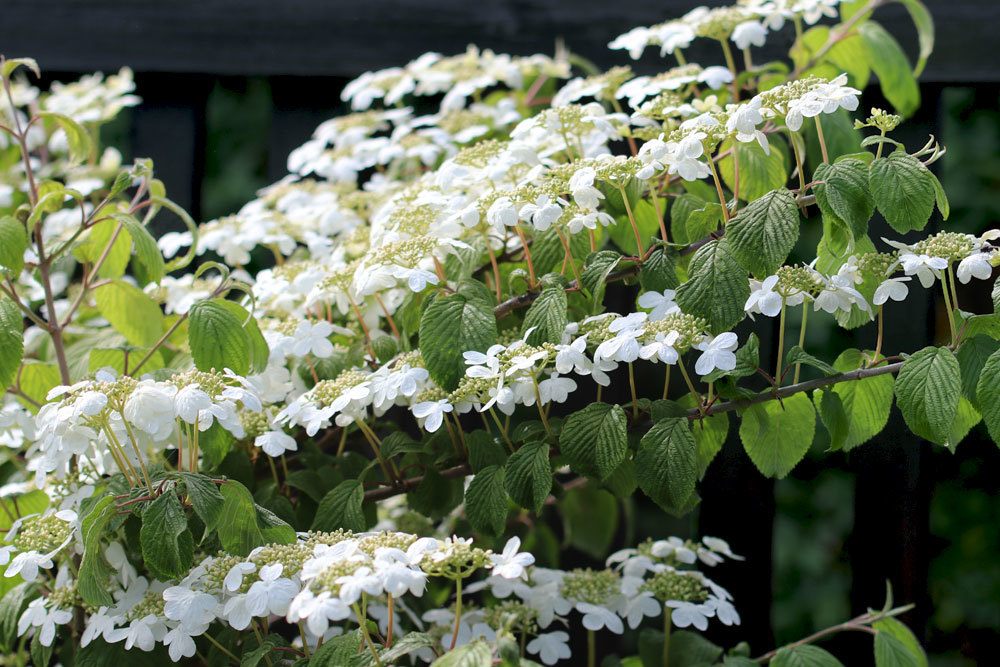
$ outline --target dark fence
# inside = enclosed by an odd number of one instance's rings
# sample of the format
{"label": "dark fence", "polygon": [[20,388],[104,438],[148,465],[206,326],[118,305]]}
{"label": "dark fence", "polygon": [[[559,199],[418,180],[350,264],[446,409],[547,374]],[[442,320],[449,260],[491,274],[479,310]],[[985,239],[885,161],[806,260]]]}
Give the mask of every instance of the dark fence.
{"label": "dark fence", "polygon": [[[656,23],[696,6],[696,0],[635,0],[625,3],[602,0],[340,0],[7,0],[0,12],[0,50],[9,56],[30,55],[37,59],[48,78],[67,79],[86,72],[132,66],[143,104],[131,112],[127,141],[131,156],[151,156],[173,199],[201,218],[203,177],[215,157],[207,137],[207,103],[217,84],[239,88],[264,79],[271,93],[267,135],[251,137],[266,162],[258,175],[268,183],[285,175],[285,156],[340,107],[339,91],[348,80],[366,70],[401,64],[428,50],[454,54],[470,43],[513,53],[552,52],[557,40],[601,66],[624,62],[624,56],[604,48],[612,37],[635,25]],[[834,467],[853,485],[853,523],[843,544],[834,539],[827,548],[840,551],[851,580],[848,613],[880,605],[886,581],[891,581],[898,601],[918,604],[906,620],[936,648],[989,664],[1000,652],[997,632],[932,632],[929,568],[941,546],[931,534],[929,516],[932,497],[945,484],[973,484],[990,498],[1000,493],[1000,455],[980,425],[954,455],[909,435],[896,414],[884,433],[855,452],[807,458],[792,475],[801,491],[818,494],[821,471]],[[702,484],[704,500],[689,530],[724,536],[749,560],[718,578],[734,592],[744,620],[740,632],[719,632],[720,642],[745,636],[757,650],[772,646],[772,592],[783,585],[772,570],[776,509],[775,482],[760,477],[744,453],[732,426],[731,437]],[[921,146],[931,132],[942,138],[941,97],[947,87],[974,84],[995,106],[1000,78],[995,50],[1000,4],[995,0],[927,0],[937,24],[937,48],[922,78],[923,108],[902,130],[908,146]],[[906,325],[888,328],[884,350],[914,350],[941,338],[943,306],[931,298],[907,301]],[[877,17],[912,52],[916,35],[901,5],[890,5]],[[834,647],[849,665],[870,664],[870,644],[866,638],[842,637]],[[989,298],[980,282],[977,290],[962,290],[963,306],[988,313]],[[874,345],[871,326],[840,341],[859,347]],[[818,572],[797,585],[804,590],[815,588],[828,573]],[[644,531],[655,535],[678,526],[665,520]],[[997,531],[996,518],[987,518],[982,530]],[[657,66],[652,58],[637,65],[640,70]],[[876,91],[867,91],[866,102],[879,101]],[[809,618],[796,624],[809,630]],[[719,60],[713,52],[704,61]]]}

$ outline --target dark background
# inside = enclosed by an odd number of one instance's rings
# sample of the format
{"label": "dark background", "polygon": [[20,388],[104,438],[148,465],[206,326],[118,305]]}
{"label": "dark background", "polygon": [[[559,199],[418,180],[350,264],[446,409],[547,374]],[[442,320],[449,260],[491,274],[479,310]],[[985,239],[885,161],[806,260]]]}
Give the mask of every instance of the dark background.
{"label": "dark background", "polygon": [[[253,196],[254,190],[284,176],[287,153],[304,141],[319,122],[343,110],[338,94],[347,81],[366,70],[402,64],[428,50],[457,53],[470,43],[518,54],[552,53],[557,39],[602,66],[629,62],[625,53],[607,51],[606,42],[631,27],[663,21],[699,4],[691,0],[478,0],[280,0],[7,0],[0,11],[0,53],[35,57],[49,80],[68,80],[91,71],[133,67],[142,106],[125,112],[106,132],[127,157],[151,156],[170,196],[200,221],[233,212]],[[743,453],[732,424],[729,441],[701,486],[704,502],[694,515],[678,522],[640,503],[631,516],[636,537],[705,533],[724,537],[749,560],[717,570],[715,578],[733,592],[744,623],[738,631],[713,630],[709,637],[727,644],[746,637],[757,654],[882,604],[887,579],[892,583],[897,602],[918,605],[905,619],[927,646],[934,666],[998,664],[1000,643],[1000,453],[980,424],[953,453],[910,435],[896,413],[883,435],[851,453],[826,453],[826,434],[819,423],[811,455],[784,481],[763,480]],[[1000,78],[995,51],[1000,5],[994,0],[928,0],[937,25],[937,47],[922,78],[923,108],[897,133],[912,151],[934,133],[949,149],[935,168],[951,198],[950,230],[976,232],[998,223],[1000,183]],[[886,352],[890,354],[941,341],[947,327],[936,293],[924,293],[887,313]],[[806,345],[811,352],[829,360],[844,346],[873,346],[872,326],[852,335],[813,325]],[[871,664],[869,637],[840,636],[825,644],[849,665]],[[878,10],[877,16],[912,54],[916,35],[899,4]],[[982,283],[958,287],[963,309],[989,313],[989,289]],[[688,58],[708,64],[720,59],[693,47]],[[868,90],[861,108],[883,103],[876,89]],[[654,71],[658,61],[649,56],[635,68]],[[773,37],[774,56],[785,44]]]}

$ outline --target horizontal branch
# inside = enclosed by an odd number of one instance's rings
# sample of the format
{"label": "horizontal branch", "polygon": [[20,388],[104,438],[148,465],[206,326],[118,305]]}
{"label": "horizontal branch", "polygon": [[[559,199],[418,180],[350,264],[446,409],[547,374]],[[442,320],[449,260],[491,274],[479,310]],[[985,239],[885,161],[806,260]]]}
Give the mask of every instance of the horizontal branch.
{"label": "horizontal branch", "polygon": [[817,389],[847,381],[861,380],[866,378],[895,373],[902,368],[903,362],[896,362],[888,365],[869,368],[865,368],[807,381],[762,392],[748,399],[739,399],[713,405],[705,409],[694,408],[688,411],[688,419],[697,419],[720,413],[733,411],[764,402],[786,398],[798,393]]}
{"label": "horizontal branch", "polygon": [[[418,486],[425,479],[426,475],[419,475],[399,481],[396,485],[382,487],[366,491],[364,495],[364,499],[374,501],[382,500],[411,491]],[[463,477],[471,473],[471,468],[467,463],[463,463],[440,471],[436,474],[445,479],[449,479],[459,477]]]}
{"label": "horizontal branch", "polygon": [[[514,310],[528,306],[536,300],[542,292],[539,291],[531,291],[506,300],[502,302],[494,308],[495,318],[500,319],[511,313]],[[637,275],[641,268],[641,264],[637,263],[633,266],[610,273],[605,281],[608,283],[613,282]],[[581,285],[575,280],[571,280],[566,287],[567,292],[579,289]]]}

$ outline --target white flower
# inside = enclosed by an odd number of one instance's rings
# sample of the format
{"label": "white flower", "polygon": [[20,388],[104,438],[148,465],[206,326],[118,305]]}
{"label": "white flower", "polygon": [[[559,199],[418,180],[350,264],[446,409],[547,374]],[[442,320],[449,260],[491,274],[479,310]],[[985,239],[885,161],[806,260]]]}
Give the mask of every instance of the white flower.
{"label": "white flower", "polygon": [[19,618],[17,629],[18,635],[22,635],[31,627],[41,627],[37,638],[42,646],[51,646],[54,639],[57,626],[69,623],[73,617],[73,612],[69,610],[62,610],[58,608],[47,609],[45,606],[46,600],[43,596],[31,601],[26,609]]}
{"label": "white flower", "polygon": [[626,600],[621,609],[621,613],[627,620],[629,627],[633,629],[637,628],[642,622],[645,617],[655,617],[660,615],[662,606],[649,591],[644,591]]}
{"label": "white flower", "polygon": [[706,600],[705,605],[713,608],[716,618],[725,625],[729,626],[740,624],[741,620],[739,615],[734,605],[730,602],[713,596]]}
{"label": "white flower", "polygon": [[[195,424],[203,414],[207,414],[213,406],[212,398],[196,385],[190,385],[180,389],[174,397],[175,415],[187,423]],[[199,424],[206,429],[211,426],[211,420],[207,425]]]}
{"label": "white flower", "polygon": [[155,615],[150,614],[140,619],[133,620],[127,628],[118,629],[110,633],[111,637],[110,641],[115,643],[124,639],[126,651],[136,647],[146,652],[152,651],[158,638],[162,639],[166,633],[166,627]]}
{"label": "white flower", "polygon": [[899,302],[904,301],[908,294],[908,286],[905,284],[912,279],[910,277],[904,276],[905,277],[891,278],[886,280],[877,287],[874,293],[872,301],[874,305],[880,306],[886,303],[889,299]]}
{"label": "white flower", "polygon": [[436,432],[442,425],[444,418],[444,414],[452,412],[454,409],[453,405],[446,399],[440,399],[435,401],[428,401],[417,403],[411,407],[411,411],[416,418],[423,420],[423,428],[429,432]]}
{"label": "white flower", "polygon": [[989,254],[977,251],[963,259],[959,264],[957,268],[957,277],[961,283],[966,284],[970,282],[972,278],[983,280],[987,280],[992,276],[993,267],[991,263]]}
{"label": "white flower", "polygon": [[284,615],[287,611],[291,601],[299,591],[298,586],[290,579],[280,577],[284,566],[280,563],[262,566],[259,572],[260,580],[253,583],[247,593],[246,598],[246,605],[252,616],[258,616],[269,614]]}
{"label": "white flower", "polygon": [[124,416],[132,424],[142,431],[148,434],[155,442],[162,442],[171,436],[175,427],[174,397],[177,391],[176,387],[147,380],[143,380],[136,387],[126,401],[124,407]]}
{"label": "white flower", "polygon": [[675,290],[667,289],[662,292],[646,292],[639,296],[637,303],[640,307],[650,309],[648,317],[650,321],[657,321],[663,319],[670,314],[680,312],[680,309],[674,300],[676,294]]}
{"label": "white flower", "polygon": [[556,376],[552,376],[538,383],[538,389],[540,400],[543,405],[551,402],[562,403],[566,401],[571,393],[577,389],[577,384],[574,379]]}
{"label": "white flower", "polygon": [[570,658],[572,654],[568,645],[569,635],[562,631],[538,634],[526,646],[528,652],[535,655],[546,665],[553,665],[562,660]]}
{"label": "white flower", "polygon": [[751,20],[736,25],[731,35],[731,39],[739,49],[748,49],[751,45],[760,47],[766,45],[767,29],[759,21]]}
{"label": "white flower", "polygon": [[583,615],[582,623],[586,629],[593,631],[598,631],[606,628],[606,629],[615,634],[622,634],[624,631],[624,626],[621,618],[616,614],[605,607],[583,602],[578,602],[575,609]]}
{"label": "white flower", "polygon": [[639,352],[639,356],[644,359],[652,359],[654,356],[664,363],[671,364],[676,364],[679,358],[679,354],[674,345],[679,337],[679,332],[675,331],[671,331],[667,333],[661,332],[657,334],[653,342],[643,346]]}
{"label": "white flower", "polygon": [[587,345],[586,334],[574,340],[572,344],[560,344],[556,346],[556,353],[554,365],[557,372],[563,374],[567,374],[573,372],[584,375],[589,373],[592,364],[590,359],[586,354]]}
{"label": "white flower", "polygon": [[39,569],[48,569],[53,567],[54,565],[50,554],[42,554],[36,551],[30,551],[18,553],[9,564],[5,572],[5,577],[9,578],[19,575],[27,582],[33,582],[38,576]]}
{"label": "white flower", "polygon": [[905,252],[900,254],[899,260],[906,276],[916,275],[921,284],[924,288],[930,288],[933,284],[938,272],[948,268],[948,263],[947,259],[938,257],[932,257],[925,254],[918,255],[914,253]]}
{"label": "white flower", "polygon": [[575,202],[583,209],[592,210],[596,209],[599,205],[600,200],[605,196],[593,185],[596,177],[596,171],[590,167],[585,167],[576,171],[570,179],[569,185],[571,193]]}
{"label": "white flower", "polygon": [[294,339],[290,352],[295,356],[302,357],[311,354],[318,358],[328,358],[334,353],[334,347],[329,338],[333,333],[335,329],[332,324],[324,320],[313,323],[307,320],[301,320],[297,326],[293,335]]}
{"label": "white flower", "polygon": [[246,575],[256,571],[256,565],[251,562],[241,562],[232,567],[223,580],[223,586],[226,591],[231,592],[235,592],[241,588],[243,579]]}
{"label": "white flower", "polygon": [[493,565],[492,574],[509,579],[522,578],[526,568],[534,563],[534,556],[529,553],[518,553],[521,543],[520,537],[514,536],[508,540],[501,554],[491,554],[490,559]]}
{"label": "white flower", "polygon": [[173,586],[163,591],[164,607],[164,614],[168,619],[178,621],[183,627],[194,628],[209,623],[215,619],[218,602],[215,597],[207,593],[195,591],[183,586]]}
{"label": "white flower", "polygon": [[715,608],[707,604],[695,604],[690,602],[673,600],[667,600],[666,605],[672,608],[671,619],[674,625],[679,628],[685,628],[693,625],[697,629],[703,631],[707,629],[708,625],[708,618],[712,617],[715,612]]}
{"label": "white flower", "polygon": [[186,626],[181,625],[169,631],[164,635],[163,640],[164,645],[168,647],[168,654],[171,660],[178,663],[182,658],[189,658],[194,656],[197,651],[197,647],[192,635],[200,635],[205,631],[201,628],[196,628],[202,632],[195,633],[191,633]]}
{"label": "white flower", "polygon": [[732,371],[736,366],[736,357],[734,353],[738,345],[737,335],[729,331],[714,337],[708,337],[693,347],[702,351],[695,365],[695,372],[702,376],[707,375],[714,370]]}
{"label": "white flower", "polygon": [[768,277],[751,293],[744,306],[744,310],[748,313],[761,313],[768,317],[774,317],[780,314],[784,301],[783,295],[774,290],[779,280],[777,274]]}
{"label": "white flower", "polygon": [[272,430],[259,435],[255,438],[254,445],[260,448],[269,456],[276,458],[282,455],[287,451],[297,451],[297,443],[294,437],[287,434],[280,430]]}
{"label": "white flower", "polygon": [[822,310],[832,314],[839,310],[846,312],[850,312],[853,306],[857,305],[863,311],[870,312],[870,307],[863,295],[854,288],[852,278],[840,275],[833,275],[826,279],[823,290],[817,295],[814,304],[814,310]]}
{"label": "white flower", "polygon": [[95,639],[101,636],[106,642],[110,642],[110,635],[115,629],[117,624],[124,621],[124,617],[109,615],[108,608],[102,606],[96,612],[91,614],[87,620],[87,624],[80,641],[81,647],[85,647]]}

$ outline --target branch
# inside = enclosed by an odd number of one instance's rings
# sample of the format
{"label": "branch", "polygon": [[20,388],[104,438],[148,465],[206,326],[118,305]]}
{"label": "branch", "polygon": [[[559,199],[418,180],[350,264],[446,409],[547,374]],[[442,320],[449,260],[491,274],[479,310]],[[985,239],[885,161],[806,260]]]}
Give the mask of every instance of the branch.
{"label": "branch", "polygon": [[[402,494],[412,490],[420,484],[424,479],[425,475],[421,475],[403,480],[392,486],[386,486],[364,492],[364,500],[368,500],[375,501],[382,500]],[[447,479],[459,477],[463,477],[471,473],[471,468],[466,462],[440,471],[437,474],[441,477]]]}
{"label": "branch", "polygon": [[779,400],[803,392],[817,389],[847,381],[853,381],[898,372],[902,367],[903,361],[872,368],[865,368],[807,381],[782,387],[771,391],[764,391],[748,399],[739,399],[713,405],[705,409],[694,408],[688,411],[688,419],[699,419],[719,413],[729,412],[772,400]]}

